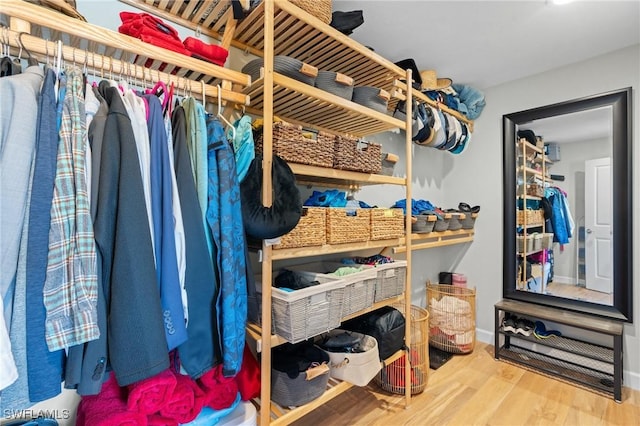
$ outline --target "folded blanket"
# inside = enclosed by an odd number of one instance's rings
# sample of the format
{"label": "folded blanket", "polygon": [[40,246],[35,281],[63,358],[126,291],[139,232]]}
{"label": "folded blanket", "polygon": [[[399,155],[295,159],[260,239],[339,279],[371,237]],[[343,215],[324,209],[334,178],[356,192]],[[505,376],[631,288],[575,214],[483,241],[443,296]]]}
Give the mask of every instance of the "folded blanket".
{"label": "folded blanket", "polygon": [[206,397],[205,393],[197,384],[197,383],[188,376],[175,373],[177,384],[172,394],[167,402],[160,410],[160,415],[174,420],[181,424],[190,422],[196,418],[204,406],[206,401]]}
{"label": "folded blanket", "polygon": [[228,50],[218,45],[205,43],[198,39],[191,37],[187,37],[183,43],[184,47],[195,55],[202,57],[215,64],[223,67],[228,56]]}
{"label": "folded blanket", "polygon": [[177,381],[173,372],[168,369],[152,377],[140,381],[128,386],[127,408],[133,411],[137,411],[145,415],[153,414],[158,412],[166,405],[174,391]]}
{"label": "folded blanket", "polygon": [[201,376],[198,381],[205,394],[205,405],[218,410],[230,407],[236,398],[238,393],[238,386],[234,377],[230,378],[224,377],[222,373],[222,365],[218,365]]}
{"label": "folded blanket", "polygon": [[98,395],[93,395],[83,396],[77,408],[76,425],[81,426],[144,426],[148,425],[146,415],[135,411],[128,410],[123,391],[117,384],[113,374],[109,378],[103,385],[101,391]]}
{"label": "folded blanket", "polygon": [[240,371],[235,377],[239,392],[243,401],[247,401],[260,396],[261,377],[260,372],[260,366],[250,350],[248,344],[245,343],[243,358],[243,360]]}

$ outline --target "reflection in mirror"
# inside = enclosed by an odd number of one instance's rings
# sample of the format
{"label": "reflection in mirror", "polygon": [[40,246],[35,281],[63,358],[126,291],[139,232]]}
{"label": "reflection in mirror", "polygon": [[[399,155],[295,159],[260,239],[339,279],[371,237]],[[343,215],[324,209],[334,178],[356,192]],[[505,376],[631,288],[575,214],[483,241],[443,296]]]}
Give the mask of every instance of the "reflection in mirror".
{"label": "reflection in mirror", "polygon": [[614,91],[504,115],[503,120],[503,223],[503,294],[505,298],[539,304],[632,322],[632,204],[631,87]]}
{"label": "reflection in mirror", "polygon": [[[522,130],[528,130],[535,135],[536,146],[530,146],[526,138],[520,141],[520,147],[528,147],[525,159],[521,148],[516,150],[517,164],[530,166],[533,171],[527,174],[527,168],[521,168],[516,176],[517,188],[528,189],[517,191],[518,210],[525,205],[534,208],[546,208],[545,220],[540,223],[529,223],[527,227],[519,225],[517,231],[521,241],[527,241],[531,247],[521,247],[527,261],[525,267],[532,271],[530,276],[521,277],[517,287],[519,291],[534,291],[559,297],[580,300],[612,306],[613,300],[612,265],[613,255],[611,218],[612,207],[611,168],[612,146],[612,106],[604,107],[535,120],[517,126],[518,134],[532,135]],[[545,198],[535,196],[536,191]],[[524,264],[519,259],[519,269]],[[555,217],[561,213],[563,217]]]}

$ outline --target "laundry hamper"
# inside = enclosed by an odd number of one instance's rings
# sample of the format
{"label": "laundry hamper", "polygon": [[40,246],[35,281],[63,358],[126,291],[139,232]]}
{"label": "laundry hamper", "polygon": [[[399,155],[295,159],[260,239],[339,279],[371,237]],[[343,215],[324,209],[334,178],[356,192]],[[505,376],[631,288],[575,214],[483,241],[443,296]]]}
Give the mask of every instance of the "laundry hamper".
{"label": "laundry hamper", "polygon": [[462,288],[447,284],[432,284],[427,281],[427,299],[430,322],[429,342],[433,346],[447,352],[461,354],[472,352],[475,346],[476,337],[475,332],[475,320],[476,316],[475,309],[475,288]]}
{"label": "laundry hamper", "polygon": [[[413,305],[411,307],[411,347],[410,352],[411,374],[411,394],[417,394],[422,392],[426,387],[428,382],[429,368],[430,363],[428,346],[429,342],[429,313],[426,309]],[[384,390],[391,393],[401,394],[405,394],[405,370],[406,354],[400,358],[383,368],[374,379],[375,383]],[[394,307],[404,312],[404,306],[400,304]]]}

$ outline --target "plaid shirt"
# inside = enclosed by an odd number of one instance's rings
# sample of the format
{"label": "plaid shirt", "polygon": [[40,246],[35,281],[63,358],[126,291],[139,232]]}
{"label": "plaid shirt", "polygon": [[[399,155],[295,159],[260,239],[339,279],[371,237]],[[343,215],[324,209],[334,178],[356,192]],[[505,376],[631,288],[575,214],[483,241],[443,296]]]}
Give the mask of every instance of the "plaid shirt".
{"label": "plaid shirt", "polygon": [[96,250],[85,177],[86,169],[86,138],[85,111],[83,93],[83,76],[81,70],[76,67],[67,67],[67,80],[59,138],[54,194],[51,210],[51,221],[49,235],[49,249],[46,279],[44,289],[44,302],[47,314],[46,321],[46,339],[48,347],[52,351],[84,343],[98,338],[100,334],[97,322],[97,293]]}

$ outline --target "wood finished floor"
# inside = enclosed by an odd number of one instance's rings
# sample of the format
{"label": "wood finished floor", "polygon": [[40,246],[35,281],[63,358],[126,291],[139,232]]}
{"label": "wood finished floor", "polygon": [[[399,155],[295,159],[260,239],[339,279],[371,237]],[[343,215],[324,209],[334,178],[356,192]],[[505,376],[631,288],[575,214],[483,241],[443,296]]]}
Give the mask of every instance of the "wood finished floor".
{"label": "wood finished floor", "polygon": [[564,425],[568,426],[609,425],[631,426],[640,425],[640,391],[623,388],[623,404],[616,403],[610,398],[521,368],[493,358],[493,347],[479,342],[472,354],[455,356],[438,370],[431,370],[427,387],[423,393],[414,396],[408,409],[404,409],[404,397],[386,393],[373,384],[366,388],[352,388],[294,423],[295,426],[326,425],[336,426],[367,425],[391,426],[410,425],[509,425]]}
{"label": "wood finished floor", "polygon": [[554,283],[552,282],[547,285],[547,293],[555,296],[592,302],[600,304],[609,305],[613,304],[613,293],[604,293],[584,288],[576,285]]}

